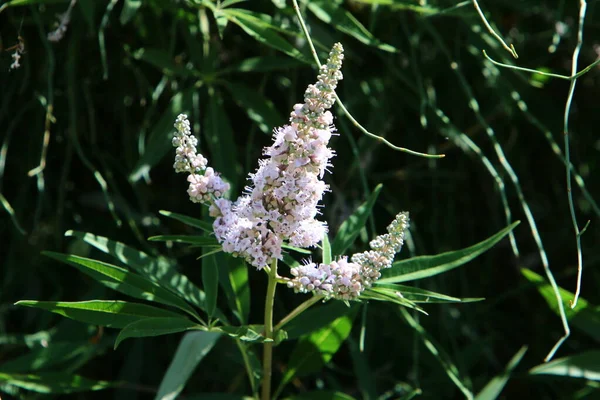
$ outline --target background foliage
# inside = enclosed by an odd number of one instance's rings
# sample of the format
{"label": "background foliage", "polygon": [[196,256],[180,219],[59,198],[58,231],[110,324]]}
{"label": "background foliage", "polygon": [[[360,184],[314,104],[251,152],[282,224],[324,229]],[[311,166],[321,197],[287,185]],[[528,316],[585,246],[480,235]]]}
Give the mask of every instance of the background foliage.
{"label": "background foliage", "polygon": [[[411,236],[400,258],[461,249],[485,239],[515,220],[523,220],[514,232],[514,247],[508,239],[465,267],[418,283],[421,287],[463,298],[487,298],[480,303],[425,305],[429,316],[415,315],[383,303],[344,310],[354,319],[350,335],[325,367],[296,379],[283,392],[288,395],[323,387],[361,398],[408,398],[420,392],[422,398],[462,398],[460,388],[494,398],[481,390],[504,370],[514,354],[516,368],[502,395],[507,399],[526,392],[532,398],[581,398],[598,395],[598,292],[598,209],[599,182],[598,96],[600,77],[597,66],[578,80],[570,115],[571,157],[575,175],[572,194],[579,227],[592,222],[581,239],[585,266],[581,303],[569,316],[573,333],[556,356],[568,357],[572,370],[556,368],[547,375],[539,364],[563,333],[555,301],[545,280],[540,253],[546,256],[560,286],[573,293],[578,262],[568,202],[563,139],[563,113],[570,81],[499,68],[483,57],[482,50],[498,61],[569,76],[578,28],[578,2],[513,0],[480,3],[489,19],[521,56],[516,61],[487,31],[471,2],[362,0],[300,2],[321,60],[334,42],[341,41],[347,51],[338,93],[354,117],[371,132],[414,151],[446,154],[445,159],[424,159],[396,151],[358,131],[338,107],[334,113],[339,134],[332,142],[337,154],[323,213],[333,232],[380,182],[384,186],[358,247],[383,228],[400,209],[411,212]],[[57,14],[67,11],[68,1],[14,0],[0,4],[0,139],[0,192],[4,210],[0,217],[0,377],[2,398],[36,398],[37,394],[10,383],[2,374],[70,372],[96,381],[120,381],[120,385],[99,392],[62,395],[66,398],[153,398],[178,344],[180,335],[125,341],[113,352],[115,334],[40,311],[13,306],[18,299],[77,300],[121,297],[40,252],[50,250],[103,258],[101,253],[81,241],[63,236],[69,228],[115,239],[151,254],[164,256],[193,282],[202,282],[197,251],[145,240],[152,235],[192,233],[188,227],[158,214],[161,209],[201,217],[201,209],[187,200],[185,181],[172,170],[171,128],[177,113],[188,112],[200,139],[201,150],[239,193],[275,126],[282,125],[316,71],[291,4],[284,1],[222,1],[223,11],[199,1],[80,0],[74,5],[65,38],[53,44],[46,37],[57,26]],[[245,371],[233,342],[221,339],[195,372],[185,390],[186,399],[203,392],[248,393]],[[598,58],[599,32],[597,2],[589,2],[579,62],[583,68]],[[250,270],[250,321],[261,320],[265,276]],[[286,342],[275,349],[276,376],[283,377],[296,342]],[[282,316],[301,301],[298,295],[281,290],[275,312]],[[25,46],[20,69],[8,70],[20,36]],[[522,346],[530,347],[520,362]],[[564,292],[565,305],[573,295]]]}

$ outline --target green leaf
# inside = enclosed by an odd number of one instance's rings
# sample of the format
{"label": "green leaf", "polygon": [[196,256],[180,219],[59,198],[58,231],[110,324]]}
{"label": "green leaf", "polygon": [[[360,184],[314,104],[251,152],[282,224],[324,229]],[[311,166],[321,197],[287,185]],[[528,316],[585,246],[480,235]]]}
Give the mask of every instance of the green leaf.
{"label": "green leaf", "polygon": [[261,334],[264,330],[264,326],[260,325],[246,325],[244,326],[222,326],[215,329],[226,334],[231,337],[247,342],[257,342],[274,341],[272,340],[265,340],[265,337]]}
{"label": "green leaf", "polygon": [[373,36],[373,34],[366,29],[349,11],[345,10],[333,1],[329,0],[324,1],[310,1],[307,8],[312,12],[322,21],[329,25],[333,26],[338,30],[351,36],[363,43],[387,52],[396,53],[400,51],[389,44],[383,43]]}
{"label": "green leaf", "polygon": [[241,324],[248,324],[248,320],[250,311],[250,305],[251,301],[249,281],[248,267],[244,261],[240,259],[233,259],[228,257],[227,273],[229,286],[232,291],[226,291],[231,308],[235,311]]}
{"label": "green leaf", "polygon": [[206,236],[188,235],[160,235],[154,236],[148,238],[149,241],[170,241],[178,243],[183,243],[190,244],[201,247],[220,247],[220,245],[215,237]]}
{"label": "green leaf", "polygon": [[330,264],[332,261],[332,253],[331,244],[329,240],[329,237],[327,233],[325,233],[322,242],[322,262],[325,264]]}
{"label": "green leaf", "polygon": [[74,231],[69,231],[64,235],[76,237],[80,239],[99,250],[112,256],[125,265],[133,269],[150,280],[159,284],[163,287],[180,296],[184,299],[204,310],[204,302],[205,294],[186,277],[176,271],[175,264],[163,257],[151,257],[145,253],[132,248],[120,242],[114,241],[94,234]]}
{"label": "green leaf", "polygon": [[[600,341],[600,306],[592,305],[585,299],[580,297],[576,308],[572,309],[569,304],[569,301],[574,298],[574,293],[559,287],[559,293],[563,302],[564,309],[570,326],[574,327],[584,332],[597,341]],[[545,300],[552,311],[559,316],[559,310],[557,301],[553,290],[550,284],[540,275],[528,269],[522,269],[521,272],[528,280],[536,285],[539,292]]]}
{"label": "green leaf", "polygon": [[65,365],[73,365],[77,363],[82,359],[86,360],[98,354],[98,350],[102,350],[102,346],[92,343],[88,340],[82,341],[77,341],[61,342],[51,341],[44,347],[35,347],[22,356],[8,360],[3,360],[1,367],[2,372],[9,373],[16,373],[33,372],[45,370],[49,370],[56,366]]}
{"label": "green leaf", "polygon": [[217,340],[221,335],[220,333],[199,331],[197,332],[190,332],[184,335],[168,368],[159,387],[155,400],[167,400],[176,398],[179,393],[183,390],[188,380],[202,359],[210,352]]}
{"label": "green leaf", "polygon": [[164,216],[174,219],[183,223],[190,226],[195,227],[204,231],[212,234],[213,232],[212,224],[208,222],[181,214],[163,210],[159,211],[159,213]]}
{"label": "green leaf", "polygon": [[373,207],[382,188],[380,183],[374,190],[366,201],[352,214],[342,223],[331,245],[333,255],[342,255],[353,243],[358,236],[362,228],[364,227]]}
{"label": "green leaf", "polygon": [[308,249],[301,248],[292,246],[284,243],[282,246],[283,249],[289,250],[303,254],[312,254],[312,251]]}
{"label": "green leaf", "polygon": [[78,375],[60,372],[48,372],[36,374],[9,374],[0,372],[0,382],[31,391],[41,393],[63,394],[77,392],[102,390],[108,388],[117,386],[117,383],[88,379]]}
{"label": "green leaf", "polygon": [[471,302],[485,300],[482,298],[470,298],[462,299],[415,287],[396,284],[388,284],[375,282],[375,290],[382,288],[392,290],[411,302],[418,303],[420,302],[425,303],[436,303],[459,302]]}
{"label": "green leaf", "polygon": [[17,305],[42,309],[85,323],[113,328],[123,328],[133,322],[150,317],[162,317],[181,318],[180,314],[143,304],[112,300],[94,300],[78,302],[61,302],[22,300],[14,304]]}
{"label": "green leaf", "polygon": [[168,153],[175,154],[172,144],[172,139],[174,131],[173,126],[177,116],[182,113],[190,114],[193,107],[193,95],[197,90],[194,86],[173,96],[168,107],[165,110],[159,120],[155,124],[149,136],[144,152],[137,162],[129,176],[130,182],[135,183]]}
{"label": "green leaf", "polygon": [[585,379],[589,380],[600,381],[600,350],[588,350],[588,351],[574,355],[554,360],[550,362],[539,365],[531,369],[528,373],[535,375],[550,375]]}
{"label": "green leaf", "polygon": [[496,400],[505,386],[510,376],[525,354],[527,350],[527,346],[523,346],[510,360],[502,374],[495,377],[479,392],[475,398],[475,400]]}
{"label": "green leaf", "polygon": [[323,328],[327,326],[340,317],[348,314],[352,311],[353,313],[358,305],[354,304],[349,307],[341,301],[331,301],[323,305],[315,306],[302,313],[287,324],[285,326],[289,339],[295,339],[303,336],[307,334]]}
{"label": "green leaf", "polygon": [[427,315],[425,311],[414,302],[400,295],[398,291],[396,290],[383,287],[372,287],[365,290],[359,297],[363,300],[372,300],[388,302],[397,304],[408,308],[413,309]]}
{"label": "green leaf", "polygon": [[73,255],[50,252],[41,252],[45,255],[74,267],[97,281],[107,287],[130,296],[140,299],[159,303],[175,307],[191,315],[197,317],[197,313],[182,299],[171,292],[161,287],[156,283],[136,274],[132,273],[125,269],[103,262]]}
{"label": "green leaf", "polygon": [[244,30],[247,34],[259,42],[278,50],[304,63],[311,64],[310,59],[303,54],[293,45],[279,35],[280,29],[273,25],[269,16],[263,14],[255,13],[246,10],[235,8],[231,8],[220,11],[220,15],[224,15],[230,22],[234,23]]}
{"label": "green leaf", "polygon": [[431,256],[421,256],[395,262],[391,268],[382,270],[382,275],[377,283],[396,283],[420,279],[433,276],[456,268],[470,261],[489,249],[498,242],[521,222],[517,221],[485,240],[467,248]]}
{"label": "green leaf", "polygon": [[115,350],[124,339],[135,337],[151,337],[175,333],[184,331],[199,327],[199,325],[186,318],[178,317],[180,318],[152,318],[142,319],[132,323],[123,328],[119,333],[114,344],[114,348]]}
{"label": "green leaf", "polygon": [[218,286],[219,266],[214,254],[204,258],[201,271],[202,273],[202,281],[206,296],[205,300],[206,310],[207,314],[212,317],[216,309],[218,293]]}
{"label": "green leaf", "polygon": [[298,343],[291,354],[287,369],[278,388],[277,393],[293,378],[302,376],[319,371],[322,367],[330,361],[333,356],[339,349],[350,333],[355,312],[341,316],[325,327],[313,332],[308,336],[303,337]]}
{"label": "green leaf", "polygon": [[259,129],[264,133],[271,135],[274,128],[281,125],[284,120],[279,114],[275,106],[270,99],[267,98],[255,89],[240,83],[226,83],[225,87],[231,91],[232,97],[236,102],[247,114],[249,118],[257,124]]}
{"label": "green leaf", "polygon": [[124,0],[123,7],[120,16],[120,21],[121,25],[127,24],[135,15],[142,4],[142,0]]}

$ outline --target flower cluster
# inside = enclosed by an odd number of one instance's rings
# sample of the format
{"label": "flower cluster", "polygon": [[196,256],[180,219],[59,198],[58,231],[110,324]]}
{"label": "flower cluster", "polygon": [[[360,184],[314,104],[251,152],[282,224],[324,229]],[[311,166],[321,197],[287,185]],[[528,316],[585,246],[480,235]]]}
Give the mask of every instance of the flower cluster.
{"label": "flower cluster", "polygon": [[[184,116],[180,116],[175,124],[177,131],[173,144],[178,148],[174,167],[177,172],[188,172],[190,185],[189,192],[191,200],[210,204],[210,215],[216,218],[213,227],[216,236],[225,251],[240,257],[260,269],[281,257],[281,247],[284,241],[299,247],[309,247],[317,244],[328,230],[326,224],[315,219],[318,212],[318,204],[328,187],[322,180],[324,174],[334,153],[327,145],[334,131],[332,114],[328,110],[335,102],[335,89],[342,76],[340,71],[343,58],[342,44],[335,44],[326,63],[321,67],[317,83],[308,87],[304,95],[304,103],[295,105],[290,117],[290,124],[274,130],[273,145],[264,149],[264,159],[260,160],[257,171],[250,175],[251,184],[246,188],[245,193],[234,202],[221,197],[224,191],[212,178],[217,176],[211,168],[206,168],[206,159],[196,152],[196,142],[189,130],[189,124]],[[204,176],[196,174],[197,169],[205,170]]]}
{"label": "flower cluster", "polygon": [[191,133],[190,124],[186,115],[182,114],[177,117],[175,124],[176,132],[172,141],[173,146],[176,147],[176,154],[174,168],[176,172],[184,172],[190,174],[187,179],[189,183],[188,194],[192,202],[210,204],[215,199],[221,198],[229,188],[229,184],[223,181],[219,175],[215,173],[211,167],[207,167],[207,159],[197,152],[196,147],[198,142],[196,137]]}
{"label": "flower cluster", "polygon": [[294,279],[288,280],[287,286],[298,292],[305,293],[310,292],[330,298],[334,298],[342,300],[354,300],[366,289],[370,287],[381,276],[380,269],[391,267],[394,256],[400,251],[404,241],[404,234],[409,225],[408,213],[404,212],[397,215],[393,222],[387,228],[388,233],[377,237],[369,243],[371,250],[353,255],[349,263],[346,256],[329,264],[321,264],[309,263],[291,270]]}

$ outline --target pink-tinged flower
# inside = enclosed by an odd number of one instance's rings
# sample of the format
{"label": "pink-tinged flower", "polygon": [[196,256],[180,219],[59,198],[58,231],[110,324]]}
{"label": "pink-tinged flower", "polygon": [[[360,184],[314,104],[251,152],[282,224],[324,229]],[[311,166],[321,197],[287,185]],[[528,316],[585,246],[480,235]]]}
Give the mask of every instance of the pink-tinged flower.
{"label": "pink-tinged flower", "polygon": [[349,262],[345,256],[328,264],[319,264],[311,263],[292,269],[291,272],[294,278],[288,280],[287,285],[297,292],[303,293],[312,292],[319,295],[323,295],[326,299],[333,298],[344,300],[355,300],[381,276],[380,269],[391,267],[394,256],[400,251],[404,241],[405,232],[409,225],[408,213],[404,212],[397,215],[393,222],[387,228],[388,233],[377,237],[370,242],[371,250],[358,254],[354,254]]}

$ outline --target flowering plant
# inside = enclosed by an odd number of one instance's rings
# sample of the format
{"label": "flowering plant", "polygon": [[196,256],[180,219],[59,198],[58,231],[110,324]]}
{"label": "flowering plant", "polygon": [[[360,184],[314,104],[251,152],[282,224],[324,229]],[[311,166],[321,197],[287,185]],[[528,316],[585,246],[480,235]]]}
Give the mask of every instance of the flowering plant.
{"label": "flowering plant", "polygon": [[[302,374],[306,357],[315,352],[324,354],[308,370],[319,368],[328,361],[350,333],[355,307],[349,303],[364,304],[369,300],[383,301],[424,312],[418,303],[431,302],[460,302],[466,300],[400,284],[406,281],[432,276],[464,264],[492,246],[505,236],[516,224],[510,226],[484,241],[465,249],[433,256],[418,257],[394,262],[394,257],[402,249],[409,224],[408,212],[399,212],[387,227],[387,233],[379,235],[369,242],[370,250],[346,255],[364,225],[381,189],[377,187],[369,199],[349,217],[330,243],[327,223],[317,219],[321,198],[330,188],[323,180],[335,153],[327,146],[335,132],[333,115],[329,110],[335,102],[335,90],[342,77],[343,46],[335,43],[326,63],[320,69],[317,82],[306,89],[303,103],[294,105],[288,125],[274,129],[273,144],[265,149],[256,171],[249,175],[249,184],[242,195],[235,200],[229,199],[230,185],[197,149],[199,140],[192,134],[189,119],[183,114],[177,116],[172,144],[176,149],[174,171],[188,174],[188,194],[191,201],[207,206],[213,223],[168,211],[162,214],[207,232],[199,236],[155,236],[151,240],[186,243],[206,248],[213,255],[222,251],[266,273],[268,280],[263,322],[259,325],[248,324],[249,293],[242,288],[248,283],[245,265],[234,266],[225,259],[223,266],[203,263],[203,290],[175,270],[164,258],[151,256],[109,239],[87,233],[67,232],[128,265],[130,269],[75,255],[46,252],[49,256],[73,266],[108,287],[135,298],[161,304],[169,309],[134,302],[98,300],[75,302],[22,301],[17,304],[41,308],[87,323],[120,330],[115,342],[115,348],[126,338],[156,336],[187,331],[161,384],[157,398],[172,398],[181,391],[194,368],[223,335],[236,342],[245,363],[251,394],[264,400],[278,397],[293,378]],[[284,328],[295,332],[294,338],[301,337],[297,357],[293,355],[276,391],[272,393],[273,351],[275,345],[292,338]],[[273,313],[277,284],[283,284],[297,293],[312,295],[275,324]],[[230,268],[229,281],[223,284],[232,305],[232,313],[223,312],[216,306],[220,270]],[[328,300],[340,300],[349,306],[344,312],[337,308],[318,311],[323,318],[317,323],[306,324],[310,308]],[[304,249],[320,247],[322,260],[318,262],[308,259],[299,264],[289,252],[311,253]],[[320,343],[313,341],[316,333],[330,337],[336,342],[326,355]],[[280,260],[291,266],[289,276],[282,276],[277,272]],[[263,348],[262,365],[258,361],[252,343],[261,343]],[[404,319],[412,325],[417,322],[403,310]],[[312,343],[312,351],[305,350],[306,343]],[[241,324],[233,323],[231,313]]]}

